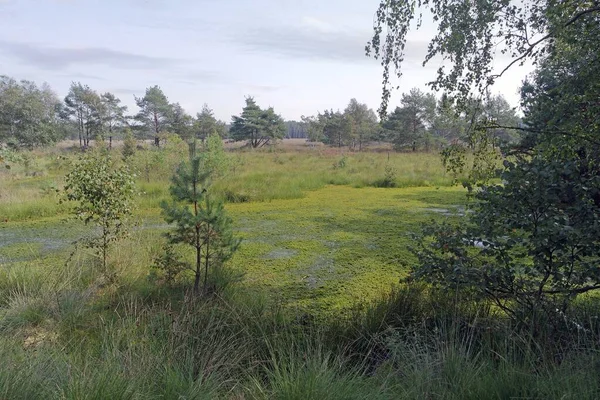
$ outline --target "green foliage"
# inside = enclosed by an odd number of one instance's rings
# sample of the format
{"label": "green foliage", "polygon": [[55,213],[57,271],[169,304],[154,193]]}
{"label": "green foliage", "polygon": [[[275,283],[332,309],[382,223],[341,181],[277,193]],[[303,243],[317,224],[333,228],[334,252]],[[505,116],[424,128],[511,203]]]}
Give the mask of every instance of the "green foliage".
{"label": "green foliage", "polygon": [[351,99],[343,113],[339,111],[327,110],[314,116],[307,117],[302,115],[302,120],[305,125],[309,140],[313,142],[318,141],[322,141],[323,143],[339,147],[348,146],[352,149],[362,150],[367,143],[374,138],[378,128],[377,115],[365,104],[360,103],[355,99]]}
{"label": "green foliage", "polygon": [[482,110],[483,117],[487,126],[486,132],[491,136],[492,146],[498,147],[516,143],[520,137],[519,132],[513,128],[519,128],[520,118],[516,115],[515,110],[502,95],[497,95],[487,97],[483,105]]}
{"label": "green foliage", "polygon": [[322,128],[324,143],[339,147],[349,144],[349,136],[350,132],[348,124],[349,120],[339,111],[335,112],[332,110],[325,110],[323,113],[318,115],[319,124]]}
{"label": "green foliage", "polygon": [[214,117],[213,110],[206,104],[204,104],[201,112],[197,114],[194,124],[195,137],[204,141],[209,137],[213,135],[217,135],[221,138],[225,138],[228,133],[223,122],[219,121]]}
{"label": "green foliage", "polygon": [[[569,324],[559,325],[560,335],[537,332],[535,338],[516,328],[497,308],[454,290],[437,291],[426,285],[392,287],[415,260],[406,249],[412,242],[408,233],[418,230],[426,221],[461,203],[466,191],[456,187],[434,188],[438,183],[450,186],[437,157],[431,154],[390,154],[389,163],[396,168],[398,185],[409,188],[383,190],[367,187],[384,175],[387,154],[348,154],[348,166],[334,171],[330,165],[341,157],[336,149],[240,153],[239,177],[219,181],[215,184],[252,196],[247,203],[228,205],[227,210],[234,220],[233,229],[246,239],[224,270],[245,270],[245,279],[233,289],[216,296],[191,299],[180,285],[165,286],[147,278],[153,255],[162,252],[164,227],[156,212],[156,200],[165,196],[163,177],[170,172],[172,155],[162,147],[166,160],[152,171],[156,181],[147,186],[148,195],[135,213],[145,219],[144,225],[111,248],[111,263],[123,267],[118,286],[98,288],[85,250],[65,264],[67,243],[90,227],[62,220],[62,209],[52,208],[42,219],[40,187],[60,177],[54,175],[65,168],[61,163],[36,178],[22,176],[20,164],[9,174],[0,175],[0,202],[13,201],[38,207],[28,221],[2,223],[1,256],[0,285],[0,397],[13,399],[62,398],[253,398],[412,399],[552,398],[593,399],[598,398],[598,305],[593,296],[580,296],[565,315]],[[36,163],[41,167],[53,164],[56,153],[39,153]],[[20,209],[3,207],[0,214],[15,220]],[[189,263],[191,256],[188,245],[175,246]],[[62,248],[43,249],[46,237],[52,247],[62,243]],[[209,284],[222,278],[210,271]],[[13,260],[23,255],[32,257],[25,260]],[[4,246],[14,239],[19,245]],[[332,182],[345,186],[325,186]]]}
{"label": "green foliage", "polygon": [[301,118],[303,123],[305,124],[309,141],[314,142],[319,142],[324,141],[324,137],[323,126],[320,119],[314,116],[304,116],[304,114]]}
{"label": "green foliage", "polygon": [[62,138],[62,132],[59,126],[57,111],[60,103],[54,92],[45,84],[39,87],[33,82],[24,80],[19,82],[9,77],[0,75],[0,143],[18,147],[31,148],[53,144]]}
{"label": "green foliage", "polygon": [[370,141],[374,134],[377,126],[377,117],[374,111],[365,104],[358,103],[357,99],[352,99],[343,113],[348,122],[349,134],[352,148],[358,147],[359,152],[367,142]]}
{"label": "green foliage", "polygon": [[170,127],[173,133],[177,134],[181,139],[186,140],[190,140],[194,135],[194,122],[193,117],[187,114],[183,108],[179,103],[171,104]]}
{"label": "green foliage", "polygon": [[101,229],[101,236],[86,240],[86,246],[97,249],[102,258],[103,272],[107,274],[107,252],[110,244],[126,235],[128,218],[132,215],[132,211],[134,191],[134,177],[126,166],[117,167],[111,159],[110,155],[101,151],[96,153],[90,152],[83,155],[73,164],[72,169],[67,175],[65,179],[64,195],[66,200],[76,202],[72,213],[87,224],[91,223]]}
{"label": "green foliage", "polygon": [[[599,10],[594,3],[567,3],[561,2],[539,3],[526,7],[510,2],[497,3],[486,0],[467,1],[463,0],[422,0],[410,2],[400,0],[380,1],[376,16],[373,37],[366,49],[367,54],[381,60],[383,71],[383,90],[381,116],[385,115],[391,92],[391,78],[392,70],[401,77],[408,32],[414,27],[413,19],[420,20],[420,12],[425,9],[430,10],[438,24],[438,30],[430,42],[424,64],[441,57],[452,61],[450,68],[440,67],[436,79],[430,84],[434,90],[446,92],[456,98],[461,105],[470,101],[472,92],[483,93],[511,66],[526,59],[541,60],[554,49],[554,40],[562,37],[587,18],[588,24]],[[495,73],[494,62],[498,42],[504,43],[503,54],[509,54],[513,60],[499,73]],[[417,29],[422,25],[416,24]]]}
{"label": "green foliage", "polygon": [[180,137],[175,134],[169,133],[163,133],[158,136],[164,145],[160,147],[145,145],[131,157],[130,163],[140,175],[144,177],[147,183],[154,182],[164,182],[171,177],[177,167],[186,156],[188,152],[188,146]]}
{"label": "green foliage", "polygon": [[456,182],[459,176],[463,174],[465,169],[466,163],[466,152],[465,147],[457,144],[451,144],[442,150],[441,155],[443,165],[446,171],[450,172],[452,176],[454,181]]}
{"label": "green foliage", "polygon": [[65,106],[63,112],[65,118],[73,118],[78,130],[80,148],[90,146],[90,140],[97,136],[101,137],[103,133],[103,129],[101,117],[102,110],[102,101],[97,92],[93,90],[87,85],[83,85],[79,82],[73,82],[67,95],[64,100]]}
{"label": "green foliage", "polygon": [[397,177],[397,171],[392,164],[387,164],[385,168],[384,177],[378,182],[377,182],[376,186],[381,187],[387,188],[396,187],[397,185],[396,179]]}
{"label": "green foliage", "polygon": [[165,283],[172,285],[180,274],[186,270],[190,269],[189,264],[181,260],[180,256],[176,251],[172,243],[168,243],[164,248],[162,253],[154,259],[153,268],[161,273]]}
{"label": "green foliage", "polygon": [[106,136],[112,136],[115,132],[126,124],[127,120],[125,114],[127,110],[127,106],[121,106],[121,100],[111,93],[107,92],[100,95],[89,87],[78,82],[72,82],[69,92],[64,101],[64,106],[61,110],[62,117],[65,121],[71,119],[77,127],[80,146],[90,146],[90,139],[104,140]]}
{"label": "green foliage", "polygon": [[432,133],[447,143],[454,145],[458,144],[461,140],[465,142],[470,123],[464,114],[458,110],[455,103],[445,92],[438,101],[434,118],[433,119],[431,129]]}
{"label": "green foliage", "polygon": [[272,107],[265,110],[261,109],[251,96],[246,99],[246,106],[243,108],[241,116],[232,116],[232,124],[230,130],[230,137],[237,141],[246,140],[252,148],[258,148],[278,139],[282,139],[285,134],[286,128],[282,118],[274,112]]}
{"label": "green foliage", "polygon": [[[367,50],[382,58],[384,70],[383,112],[389,98],[390,66],[399,70],[411,21],[422,7],[430,8],[439,29],[429,46],[426,62],[437,56],[444,56],[454,62],[450,71],[439,68],[437,79],[430,85],[435,89],[443,89],[453,96],[473,124],[464,139],[473,151],[473,165],[470,180],[481,185],[494,176],[500,154],[496,147],[502,142],[509,143],[517,140],[516,129],[526,132],[524,140],[517,146],[515,159],[504,163],[503,184],[482,186],[475,196],[478,202],[464,224],[458,227],[442,224],[427,228],[424,239],[417,241],[419,260],[412,276],[445,288],[471,292],[493,303],[515,320],[538,333],[540,320],[558,330],[570,328],[571,305],[579,295],[600,289],[600,277],[597,272],[599,246],[597,229],[600,213],[600,179],[598,125],[598,44],[600,7],[594,2],[540,2],[527,7],[511,2],[448,0],[425,0],[414,3],[399,1],[382,1],[378,10],[374,37]],[[502,97],[487,97],[484,101],[472,99],[473,89],[482,95],[510,66],[532,60],[538,69],[522,88],[526,126],[520,127],[513,111]],[[495,46],[499,42],[505,43],[502,52],[512,55],[512,61],[497,75],[493,70]],[[453,148],[443,154],[445,164],[458,173],[463,167],[465,158]]]}
{"label": "green foliage", "polygon": [[159,86],[153,86],[146,89],[144,97],[139,98],[135,98],[136,103],[140,110],[134,118],[141,123],[148,134],[154,135],[156,139],[160,133],[169,129],[172,120],[173,108],[166,96]]}
{"label": "green foliage", "polygon": [[125,115],[128,107],[121,105],[121,100],[108,91],[100,96],[101,103],[99,109],[99,116],[103,131],[111,135],[118,129],[124,126],[127,122],[128,117]]}
{"label": "green foliage", "polygon": [[346,155],[342,155],[342,157],[333,164],[333,168],[336,169],[344,169],[346,166],[348,162],[348,158]]}
{"label": "green foliage", "polygon": [[201,151],[199,155],[201,161],[202,169],[210,174],[211,179],[217,179],[226,175],[229,171],[231,167],[231,161],[229,156],[225,152],[222,139],[218,134],[214,133],[206,138],[202,145]]}
{"label": "green foliage", "polygon": [[1,166],[2,164],[5,169],[10,170],[11,168],[11,164],[20,162],[22,158],[23,157],[16,152],[12,150],[3,148],[0,148],[0,164]]}
{"label": "green foliage", "polygon": [[433,94],[425,94],[421,90],[414,88],[407,94],[402,94],[401,102],[401,106],[396,108],[394,112],[384,121],[383,127],[390,132],[389,136],[396,149],[412,148],[413,152],[417,147],[424,147],[429,150],[428,143],[425,139],[427,129],[433,125],[436,109],[436,101]]}
{"label": "green foliage", "polygon": [[169,240],[173,243],[181,243],[194,247],[196,254],[194,270],[195,277],[194,284],[194,292],[199,293],[200,276],[204,274],[203,289],[206,293],[209,269],[216,270],[221,267],[224,262],[229,259],[238,248],[240,241],[234,238],[231,226],[231,219],[226,215],[222,203],[211,199],[207,192],[207,183],[212,171],[203,168],[202,157],[196,157],[192,151],[189,162],[182,163],[173,176],[170,191],[173,203],[162,202],[161,206],[165,219],[169,223],[176,223],[175,229],[168,234]]}
{"label": "green foliage", "polygon": [[145,149],[136,153],[137,157],[136,156],[137,161],[141,164],[140,166],[146,181],[148,184],[151,180],[151,174],[153,170],[161,164],[164,160],[164,153],[157,149],[151,148],[146,147]]}
{"label": "green foliage", "polygon": [[536,313],[547,314],[551,321],[560,322],[572,303],[580,294],[600,289],[600,278],[597,268],[600,245],[598,228],[600,220],[598,188],[600,176],[596,173],[581,175],[582,163],[550,162],[541,156],[530,161],[517,163],[506,163],[506,170],[503,175],[504,185],[485,186],[476,196],[479,201],[468,223],[455,228],[447,225],[440,225],[426,231],[426,236],[433,238],[433,246],[428,240],[421,242],[418,252],[420,261],[413,275],[443,287],[467,289],[493,301],[520,322],[530,321]]}
{"label": "green foliage", "polygon": [[122,154],[123,160],[127,161],[128,160],[135,155],[136,151],[137,144],[132,132],[130,129],[126,129],[123,136],[123,141]]}

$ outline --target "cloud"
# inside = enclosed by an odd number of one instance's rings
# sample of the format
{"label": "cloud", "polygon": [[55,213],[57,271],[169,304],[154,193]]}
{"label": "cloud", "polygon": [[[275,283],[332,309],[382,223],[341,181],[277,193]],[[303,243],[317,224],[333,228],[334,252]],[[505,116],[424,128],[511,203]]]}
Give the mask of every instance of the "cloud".
{"label": "cloud", "polygon": [[54,75],[54,76],[70,78],[72,80],[89,80],[106,81],[106,78],[100,77],[100,76],[82,73],[76,72],[69,72],[67,73],[59,73]]}
{"label": "cloud", "polygon": [[273,54],[285,57],[319,60],[352,61],[369,61],[365,56],[364,47],[369,38],[368,34],[336,30],[318,21],[305,19],[303,24],[292,26],[277,26],[254,28],[236,34],[233,39],[241,46],[252,52],[259,52]]}
{"label": "cloud", "polygon": [[220,74],[215,71],[207,70],[195,70],[191,71],[187,71],[175,74],[185,80],[194,82],[195,81],[214,81],[219,80]]}
{"label": "cloud", "polygon": [[11,55],[19,60],[23,63],[42,69],[49,70],[64,70],[73,65],[101,65],[119,69],[158,69],[173,64],[176,60],[160,57],[156,57],[130,53],[104,48],[93,47],[83,48],[67,48],[45,47],[33,44],[25,43],[15,43],[0,41],[0,51]]}
{"label": "cloud", "polygon": [[266,85],[258,84],[247,84],[242,86],[246,89],[252,92],[269,93],[277,91],[284,88],[283,86]]}
{"label": "cloud", "polygon": [[127,95],[143,95],[144,93],[144,89],[140,89],[122,88],[117,88],[110,91],[118,94]]}
{"label": "cloud", "polygon": [[[251,52],[259,52],[284,57],[331,61],[360,63],[377,62],[365,56],[365,46],[372,36],[372,31],[341,26],[313,17],[303,17],[297,25],[277,26],[272,26],[248,29],[237,34],[233,37],[234,41]],[[406,47],[407,61],[411,60],[421,63],[424,57],[427,44],[423,42],[413,42],[409,41]]]}
{"label": "cloud", "polygon": [[314,30],[325,33],[329,33],[341,30],[334,25],[320,19],[313,17],[306,16],[302,18],[302,26],[303,26],[311,30]]}

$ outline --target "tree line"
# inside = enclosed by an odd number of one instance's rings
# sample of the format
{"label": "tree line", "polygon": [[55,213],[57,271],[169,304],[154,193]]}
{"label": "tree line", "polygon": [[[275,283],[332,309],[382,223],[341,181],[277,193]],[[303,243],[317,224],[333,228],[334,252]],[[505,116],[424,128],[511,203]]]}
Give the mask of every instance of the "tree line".
{"label": "tree line", "polygon": [[339,111],[327,110],[314,116],[301,118],[307,126],[309,139],[340,147],[345,146],[360,150],[370,141],[391,142],[396,150],[423,150],[428,151],[445,145],[459,142],[468,144],[472,141],[470,131],[474,126],[478,126],[485,121],[495,124],[495,128],[486,130],[496,145],[515,142],[518,138],[517,131],[509,127],[518,127],[520,120],[514,109],[502,95],[488,96],[481,100],[472,99],[469,110],[460,109],[450,96],[443,94],[439,100],[432,93],[425,93],[416,87],[401,95],[400,105],[379,121],[376,113],[365,104],[360,103],[353,98],[343,112]]}
{"label": "tree line", "polygon": [[[473,101],[470,108],[477,113],[460,111],[450,97],[444,94],[439,100],[434,95],[415,88],[401,95],[400,105],[379,121],[377,114],[365,104],[352,99],[343,111],[326,110],[313,116],[303,116],[301,121],[286,121],[271,107],[263,109],[249,96],[240,115],[233,116],[230,125],[216,118],[211,108],[205,104],[200,112],[193,116],[187,113],[179,103],[172,103],[159,86],[148,87],[142,97],[134,97],[138,111],[132,114],[119,98],[110,92],[100,93],[79,82],[73,82],[62,102],[47,84],[39,86],[33,82],[0,76],[0,143],[15,148],[30,148],[49,145],[68,137],[78,140],[81,147],[89,146],[91,140],[122,136],[126,129],[139,139],[153,138],[156,145],[160,145],[161,135],[167,132],[174,133],[186,140],[193,138],[202,140],[213,134],[238,141],[246,140],[250,147],[260,147],[280,138],[305,138],[338,147],[347,146],[355,150],[362,150],[370,141],[391,142],[397,150],[431,150],[456,141],[469,143],[469,128],[474,125],[473,115],[479,123],[483,120],[496,122],[498,126],[518,126],[519,120],[514,110],[501,95],[491,96],[481,101]],[[517,136],[514,130],[499,127],[488,132],[497,144],[516,141]]]}
{"label": "tree line", "polygon": [[91,140],[100,139],[122,134],[124,130],[130,130],[140,139],[154,137],[157,145],[162,132],[173,132],[186,139],[194,136],[202,139],[213,133],[225,137],[227,133],[226,124],[216,119],[211,109],[206,104],[195,117],[187,114],[179,103],[171,103],[158,85],[146,89],[144,96],[134,98],[139,111],[134,114],[128,114],[128,109],[117,96],[110,92],[100,93],[79,82],[73,82],[63,102],[47,84],[39,86],[35,82],[24,80],[19,81],[7,76],[0,76],[0,143],[15,148],[30,148],[49,145],[68,137],[77,138],[81,147],[89,146]]}

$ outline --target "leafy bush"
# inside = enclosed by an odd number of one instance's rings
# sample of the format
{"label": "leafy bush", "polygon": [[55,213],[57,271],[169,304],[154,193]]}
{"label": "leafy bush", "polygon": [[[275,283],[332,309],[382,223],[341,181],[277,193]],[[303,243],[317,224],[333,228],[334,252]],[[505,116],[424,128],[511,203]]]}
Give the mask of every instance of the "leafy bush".
{"label": "leafy bush", "polygon": [[539,329],[538,322],[544,321],[555,327],[563,325],[571,304],[579,295],[600,289],[600,277],[597,266],[600,261],[600,192],[599,188],[600,173],[594,169],[582,174],[587,165],[585,160],[566,162],[536,157],[530,160],[522,160],[517,164],[505,161],[504,184],[485,186],[475,195],[479,202],[459,227],[443,222],[426,228],[415,250],[420,260],[412,272],[413,277],[447,289],[473,292],[492,302],[519,323],[534,329]]}
{"label": "leafy bush", "polygon": [[169,243],[164,247],[162,254],[155,258],[153,268],[160,272],[165,282],[170,285],[174,283],[179,274],[190,268],[189,264],[181,260],[174,248],[173,244]]}
{"label": "leafy bush", "polygon": [[136,149],[137,144],[132,132],[130,129],[126,129],[124,133],[123,142],[122,155],[124,160],[128,160],[135,155]]}
{"label": "leafy bush", "polygon": [[84,153],[78,161],[73,164],[72,169],[65,178],[64,199],[76,203],[72,211],[75,216],[87,224],[91,223],[99,227],[101,231],[100,236],[86,239],[84,245],[97,250],[102,260],[103,273],[107,274],[107,254],[109,245],[127,234],[127,220],[132,214],[134,190],[134,176],[129,170],[127,166],[116,166],[107,151]]}

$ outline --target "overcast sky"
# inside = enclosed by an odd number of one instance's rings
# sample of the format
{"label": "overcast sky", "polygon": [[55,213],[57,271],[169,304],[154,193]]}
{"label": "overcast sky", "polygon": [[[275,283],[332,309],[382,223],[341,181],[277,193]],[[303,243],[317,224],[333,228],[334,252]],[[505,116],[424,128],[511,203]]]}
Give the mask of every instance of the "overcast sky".
{"label": "overcast sky", "polygon": [[[273,106],[285,119],[294,119],[326,109],[343,109],[352,97],[377,109],[381,93],[381,68],[376,60],[365,58],[364,48],[371,35],[374,14],[380,0],[0,0],[0,75],[49,83],[61,98],[65,96],[71,81],[81,81],[99,92],[112,91],[135,111],[133,95],[142,96],[146,87],[159,84],[171,102],[180,102],[189,113],[197,112],[207,102],[218,118],[229,121],[232,115],[240,112],[246,95],[254,95],[260,106]],[[411,36],[407,47],[408,55],[399,92],[415,87],[427,90],[425,84],[434,78],[439,63],[423,69],[421,63],[434,27],[427,22],[422,29]],[[527,70],[513,70],[497,84],[493,91],[504,94],[514,106],[518,103],[517,89]]]}

